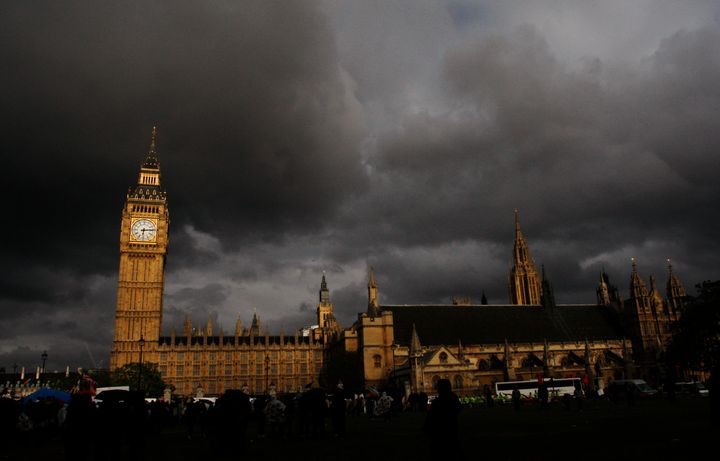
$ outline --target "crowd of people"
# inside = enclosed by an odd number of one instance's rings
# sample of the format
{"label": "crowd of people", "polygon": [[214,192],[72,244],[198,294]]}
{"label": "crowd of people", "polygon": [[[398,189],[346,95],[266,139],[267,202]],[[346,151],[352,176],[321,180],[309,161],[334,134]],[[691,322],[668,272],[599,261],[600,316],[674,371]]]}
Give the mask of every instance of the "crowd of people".
{"label": "crowd of people", "polygon": [[[114,392],[111,397],[96,399],[88,393],[75,393],[68,402],[52,397],[25,401],[8,398],[0,399],[1,431],[6,434],[19,433],[43,433],[47,436],[61,435],[68,459],[110,459],[110,454],[116,449],[118,437],[122,438],[132,459],[142,460],[147,438],[172,425],[189,439],[204,439],[222,455],[231,448],[234,453],[242,452],[246,443],[257,438],[296,439],[339,438],[346,435],[346,417],[363,417],[389,421],[395,413],[402,410],[423,411],[427,410],[427,396],[422,397],[416,394],[407,399],[393,391],[381,392],[374,390],[356,393],[346,391],[340,382],[331,391],[309,384],[302,392],[278,394],[272,390],[261,395],[251,396],[248,389],[228,390],[218,398],[146,399],[142,393],[132,391]],[[213,443],[213,439],[234,441],[232,445],[225,443]]]}

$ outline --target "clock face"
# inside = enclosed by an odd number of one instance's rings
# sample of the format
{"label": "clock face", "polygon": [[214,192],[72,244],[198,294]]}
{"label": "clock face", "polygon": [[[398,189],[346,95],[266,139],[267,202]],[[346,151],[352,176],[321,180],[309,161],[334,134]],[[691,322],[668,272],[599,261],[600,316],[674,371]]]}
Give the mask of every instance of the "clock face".
{"label": "clock face", "polygon": [[154,221],[147,219],[139,219],[134,221],[131,227],[131,236],[133,240],[143,242],[151,242],[155,241],[157,234],[157,227]]}

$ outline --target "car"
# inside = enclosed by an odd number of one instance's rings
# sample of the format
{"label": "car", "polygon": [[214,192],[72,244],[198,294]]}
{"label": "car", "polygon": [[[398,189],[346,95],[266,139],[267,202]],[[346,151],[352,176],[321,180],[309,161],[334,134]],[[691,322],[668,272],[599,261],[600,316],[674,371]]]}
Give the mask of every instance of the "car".
{"label": "car", "polygon": [[647,384],[644,380],[638,379],[621,379],[617,380],[611,381],[605,389],[604,392],[611,400],[625,400],[631,398],[649,398],[658,394],[658,391]]}
{"label": "car", "polygon": [[709,396],[709,390],[705,387],[703,383],[699,382],[676,382],[674,385],[674,389],[677,396],[684,397],[705,397]]}

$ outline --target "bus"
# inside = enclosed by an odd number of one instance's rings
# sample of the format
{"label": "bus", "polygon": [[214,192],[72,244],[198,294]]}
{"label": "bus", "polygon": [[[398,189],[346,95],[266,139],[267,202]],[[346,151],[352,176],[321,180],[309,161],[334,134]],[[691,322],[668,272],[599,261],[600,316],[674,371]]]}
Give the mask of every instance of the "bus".
{"label": "bus", "polygon": [[[538,392],[539,382],[536,378],[535,380],[531,380],[496,382],[495,389],[496,395],[502,399],[507,399],[511,398],[513,390],[516,386],[524,398],[537,398]],[[574,395],[576,389],[581,388],[582,384],[581,378],[576,377],[572,378],[548,378],[543,381],[548,389],[550,398],[558,398],[567,394]]]}

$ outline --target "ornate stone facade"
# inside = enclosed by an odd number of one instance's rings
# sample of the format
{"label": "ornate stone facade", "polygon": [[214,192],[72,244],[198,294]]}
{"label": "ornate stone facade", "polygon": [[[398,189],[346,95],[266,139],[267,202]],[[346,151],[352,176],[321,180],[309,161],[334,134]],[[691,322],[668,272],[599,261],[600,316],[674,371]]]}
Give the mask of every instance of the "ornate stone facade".
{"label": "ornate stone facade", "polygon": [[165,257],[168,249],[169,214],[166,194],[162,187],[154,128],[149,151],[140,169],[137,185],[128,192],[122,214],[120,237],[120,261],[114,337],[111,355],[111,369],[142,360],[158,364],[164,379],[184,395],[200,391],[216,395],[227,389],[248,386],[254,394],[274,388],[281,391],[297,390],[318,379],[327,358],[354,352],[360,355],[366,385],[384,386],[393,381],[409,390],[430,392],[439,378],[450,379],[458,393],[474,392],[499,380],[535,379],[539,376],[583,376],[590,386],[602,386],[608,379],[634,376],[636,363],[644,374],[658,367],[656,359],[669,340],[672,324],[681,314],[686,292],[670,265],[666,300],[661,297],[653,278],[648,291],[633,260],[629,299],[623,301],[603,270],[597,292],[597,305],[556,305],[551,286],[543,270],[541,281],[520,227],[519,216],[515,210],[515,237],[509,283],[510,305],[488,305],[484,295],[480,305],[457,297],[448,305],[381,305],[374,269],[369,271],[367,308],[350,328],[342,330],[335,318],[326,279],[321,277],[316,327],[288,335],[272,335],[263,329],[256,313],[248,329],[238,319],[232,336],[220,330],[215,334],[210,319],[204,328],[196,328],[186,319],[182,335],[161,336]]}

